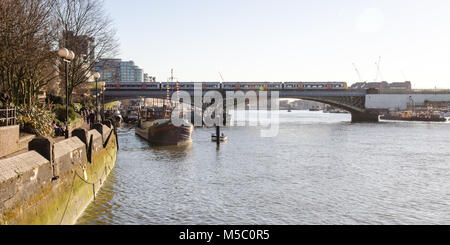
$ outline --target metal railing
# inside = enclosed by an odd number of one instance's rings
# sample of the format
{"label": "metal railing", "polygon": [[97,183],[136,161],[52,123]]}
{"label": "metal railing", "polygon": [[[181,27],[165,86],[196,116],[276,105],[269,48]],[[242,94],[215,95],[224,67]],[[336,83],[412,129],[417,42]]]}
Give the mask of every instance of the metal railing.
{"label": "metal railing", "polygon": [[16,109],[14,108],[3,108],[5,109],[0,109],[0,126],[11,126],[16,125],[17,121],[16,116]]}

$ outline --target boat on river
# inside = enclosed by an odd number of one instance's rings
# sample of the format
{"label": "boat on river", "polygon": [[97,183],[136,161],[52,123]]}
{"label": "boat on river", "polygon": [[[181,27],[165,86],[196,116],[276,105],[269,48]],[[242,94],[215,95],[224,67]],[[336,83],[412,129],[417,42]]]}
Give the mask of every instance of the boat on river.
{"label": "boat on river", "polygon": [[131,107],[131,108],[126,109],[123,114],[121,112],[121,114],[123,117],[123,121],[128,124],[133,124],[137,122],[139,118],[138,114],[139,112],[139,108],[138,107],[136,108]]}
{"label": "boat on river", "polygon": [[385,120],[406,121],[413,121],[432,122],[445,122],[448,120],[438,112],[417,112],[419,113],[409,111],[405,111],[403,112],[395,112],[384,115],[381,116],[380,119]]}
{"label": "boat on river", "polygon": [[171,119],[171,111],[164,107],[165,108],[148,108],[144,111],[141,111],[141,116],[135,129],[136,134],[146,140],[152,145],[161,146],[169,146],[186,144],[192,142],[192,137],[194,126],[188,121],[184,119],[180,119],[181,125],[174,125]]}
{"label": "boat on river", "polygon": [[314,108],[310,108],[309,111],[314,112],[316,112],[321,111],[320,107],[312,107]]}
{"label": "boat on river", "polygon": [[[223,133],[219,138],[220,142],[226,142],[228,140],[227,135],[226,137]],[[218,139],[216,134],[212,134],[211,139],[213,142],[217,142]]]}

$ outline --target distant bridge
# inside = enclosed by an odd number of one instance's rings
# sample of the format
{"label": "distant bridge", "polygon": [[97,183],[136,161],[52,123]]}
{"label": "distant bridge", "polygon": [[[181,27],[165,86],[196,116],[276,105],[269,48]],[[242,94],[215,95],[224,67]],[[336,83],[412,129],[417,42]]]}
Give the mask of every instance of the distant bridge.
{"label": "distant bridge", "polygon": [[[439,93],[431,91],[383,91],[375,93],[364,90],[338,89],[307,90],[303,89],[294,90],[278,89],[269,89],[268,93],[275,91],[279,92],[279,98],[290,99],[300,99],[318,102],[330,105],[350,112],[352,116],[352,122],[378,122],[380,113],[386,112],[390,110],[406,110],[409,104],[413,104],[417,106],[423,105],[427,102],[450,102],[450,91],[439,91]],[[167,94],[167,90],[163,89],[150,89],[128,88],[123,87],[119,89],[106,89],[104,96],[106,102],[129,99],[146,98],[166,98]],[[250,91],[259,91],[259,89],[209,89],[204,87],[202,91],[203,95],[210,91],[217,91],[221,93],[225,99],[226,91],[243,91],[244,93]],[[193,99],[194,94],[194,90],[190,89],[179,89],[179,91],[187,91]],[[176,91],[170,90],[170,97]]]}

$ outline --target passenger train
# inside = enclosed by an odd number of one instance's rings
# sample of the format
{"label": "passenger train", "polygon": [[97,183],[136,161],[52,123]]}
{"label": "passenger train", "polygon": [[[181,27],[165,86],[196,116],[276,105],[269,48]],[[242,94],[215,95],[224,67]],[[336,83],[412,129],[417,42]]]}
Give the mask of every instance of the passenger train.
{"label": "passenger train", "polygon": [[[203,90],[258,90],[262,91],[279,90],[348,90],[347,82],[255,82],[204,82],[200,83]],[[150,83],[123,83],[119,84],[113,83],[107,83],[105,87],[109,90],[167,90],[169,86],[169,90],[194,90],[197,83],[191,82],[161,82],[163,83],[155,82]]]}

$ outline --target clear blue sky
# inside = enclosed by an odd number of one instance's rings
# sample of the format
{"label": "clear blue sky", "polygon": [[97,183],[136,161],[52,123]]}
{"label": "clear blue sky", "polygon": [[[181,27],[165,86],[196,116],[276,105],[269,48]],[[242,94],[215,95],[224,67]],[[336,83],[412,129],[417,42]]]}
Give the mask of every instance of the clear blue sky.
{"label": "clear blue sky", "polygon": [[121,45],[119,58],[133,60],[149,74],[157,77],[157,81],[166,81],[172,67],[180,81],[220,81],[219,71],[226,81],[347,81],[351,83],[359,80],[352,63],[356,64],[364,80],[373,81],[376,76],[376,63],[380,55],[382,79],[392,82],[410,80],[417,88],[450,88],[450,0],[365,0],[307,0],[157,0],[105,0],[105,6],[110,15],[114,19]]}

